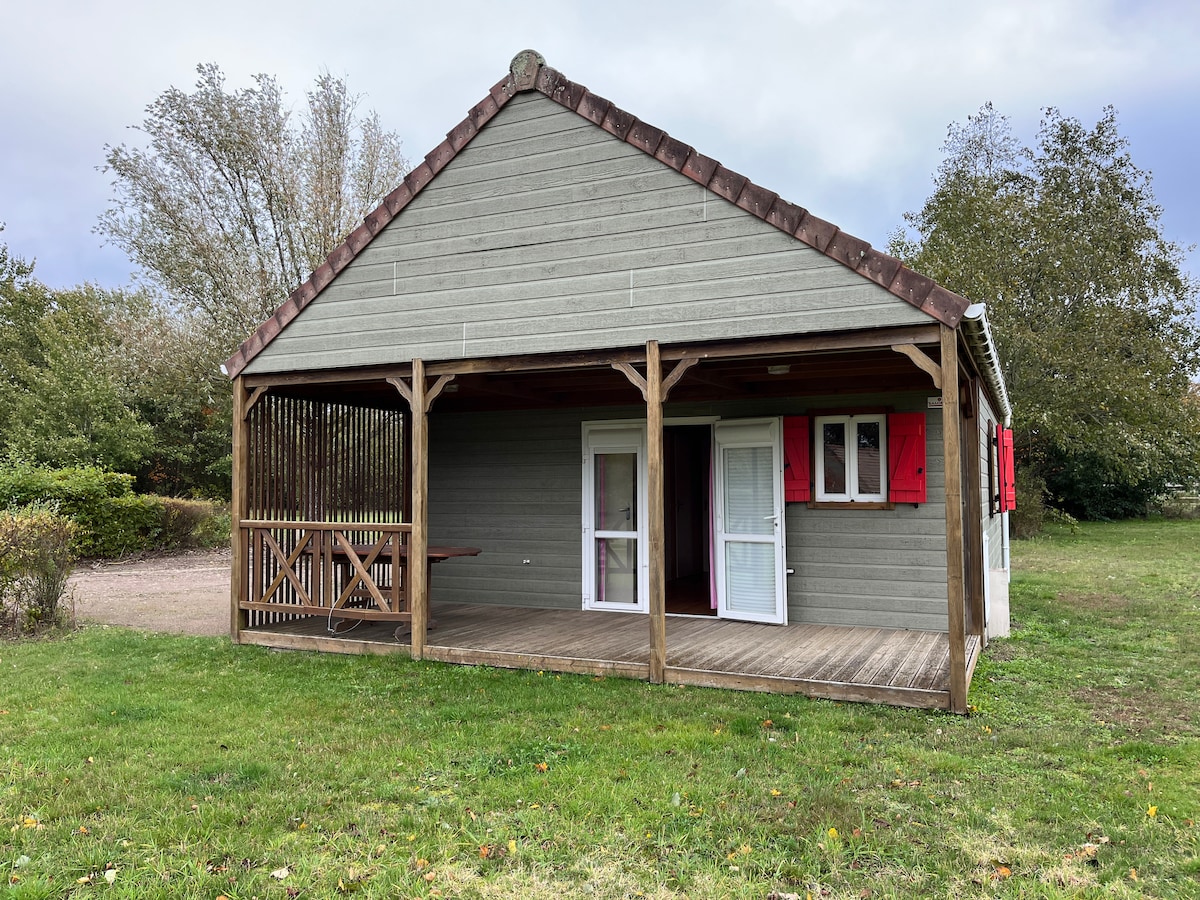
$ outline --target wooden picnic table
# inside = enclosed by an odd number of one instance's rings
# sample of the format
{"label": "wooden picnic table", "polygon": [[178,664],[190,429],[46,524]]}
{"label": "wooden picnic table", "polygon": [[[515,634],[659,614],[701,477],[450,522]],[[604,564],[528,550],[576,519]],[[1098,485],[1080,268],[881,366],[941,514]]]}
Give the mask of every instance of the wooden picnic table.
{"label": "wooden picnic table", "polygon": [[[367,544],[353,544],[352,549],[357,560],[352,560],[346,549],[339,545],[331,548],[331,559],[343,572],[343,585],[352,582],[355,577],[356,562],[360,564],[370,555],[374,547]],[[461,546],[432,545],[427,547],[426,556],[427,573],[426,586],[432,585],[432,566],[451,558],[479,556],[482,548]],[[387,618],[402,623],[396,632],[397,637],[411,628],[411,609],[406,587],[402,595],[405,609],[393,611]],[[331,611],[331,619],[338,620],[333,629],[336,633],[354,626],[350,623],[361,619],[361,615],[340,616],[337,608]],[[393,548],[390,542],[376,553],[373,562],[393,562]],[[398,548],[398,563],[400,568],[408,568],[409,545],[402,543]],[[428,624],[429,629],[436,627],[436,621],[430,618]],[[370,596],[368,592],[355,596]],[[377,585],[381,589],[386,589],[384,585]]]}

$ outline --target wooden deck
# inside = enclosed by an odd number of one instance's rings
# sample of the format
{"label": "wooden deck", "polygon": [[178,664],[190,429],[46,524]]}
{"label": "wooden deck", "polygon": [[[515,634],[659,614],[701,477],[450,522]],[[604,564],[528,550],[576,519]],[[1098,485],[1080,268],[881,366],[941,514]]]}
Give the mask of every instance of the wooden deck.
{"label": "wooden deck", "polygon": [[[689,617],[667,616],[667,683],[783,693],[799,693],[814,697],[938,709],[949,709],[949,648],[946,634],[881,628],[805,625],[778,626]],[[643,615],[437,603],[432,611],[438,627],[428,633],[424,658],[453,663],[649,679],[649,621]],[[347,653],[410,653],[409,639],[387,624],[366,621],[340,634],[330,634],[324,617],[311,617],[295,622],[242,630],[241,642],[281,648]],[[979,652],[979,638],[967,636],[968,682]]]}

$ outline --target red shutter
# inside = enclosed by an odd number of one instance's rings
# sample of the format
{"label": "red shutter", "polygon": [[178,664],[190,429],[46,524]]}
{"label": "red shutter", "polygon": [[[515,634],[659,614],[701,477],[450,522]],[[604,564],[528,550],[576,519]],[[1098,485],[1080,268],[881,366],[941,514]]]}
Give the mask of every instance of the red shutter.
{"label": "red shutter", "polygon": [[1000,474],[1000,498],[999,507],[1000,513],[1016,509],[1015,465],[1013,431],[998,424],[997,429],[997,442]]}
{"label": "red shutter", "polygon": [[785,500],[789,502],[807,502],[810,498],[810,453],[809,420],[807,416],[790,416],[784,418],[783,430],[785,463],[784,476]]}
{"label": "red shutter", "polygon": [[894,413],[888,415],[889,501],[897,503],[922,503],[926,501],[926,416],[923,412],[911,413]]}

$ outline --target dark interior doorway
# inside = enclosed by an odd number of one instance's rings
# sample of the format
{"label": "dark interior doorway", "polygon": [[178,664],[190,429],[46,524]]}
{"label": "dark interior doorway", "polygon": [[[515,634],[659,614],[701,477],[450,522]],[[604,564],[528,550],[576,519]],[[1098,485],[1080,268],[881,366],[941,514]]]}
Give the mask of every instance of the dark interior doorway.
{"label": "dark interior doorway", "polygon": [[706,424],[669,426],[664,429],[664,499],[666,578],[666,612],[672,614],[716,616],[716,610],[711,603],[711,489],[712,428]]}

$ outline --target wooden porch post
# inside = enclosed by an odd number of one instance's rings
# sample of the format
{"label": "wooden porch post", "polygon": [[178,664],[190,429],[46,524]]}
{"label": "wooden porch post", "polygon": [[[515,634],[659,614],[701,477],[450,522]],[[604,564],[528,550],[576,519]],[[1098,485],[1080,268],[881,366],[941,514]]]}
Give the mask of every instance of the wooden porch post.
{"label": "wooden porch post", "polygon": [[233,643],[240,643],[242,630],[248,625],[247,613],[240,608],[240,602],[247,599],[248,557],[248,538],[241,526],[242,521],[248,518],[248,491],[250,459],[249,452],[249,427],[247,421],[248,394],[244,378],[239,376],[233,382],[231,541],[231,617],[230,632]]}
{"label": "wooden porch post", "polygon": [[428,511],[427,501],[428,451],[425,368],[423,360],[413,359],[412,364],[411,408],[412,416],[412,485],[411,490],[412,512],[411,532],[408,553],[408,593],[411,615],[411,654],[413,659],[421,659],[424,653],[429,604],[426,560],[428,541],[427,527]]}
{"label": "wooden porch post", "polygon": [[649,533],[648,538],[649,577],[650,679],[652,683],[663,683],[665,679],[666,652],[665,605],[665,536],[664,513],[663,412],[663,398],[660,348],[656,341],[648,341],[646,347],[647,359],[646,374],[647,432],[648,449],[647,476]]}
{"label": "wooden porch post", "polygon": [[950,710],[957,713],[965,713],[967,709],[967,691],[965,617],[964,541],[963,535],[961,425],[957,332],[943,324],[940,329],[942,384],[942,419],[945,477],[945,501],[947,557],[948,629],[950,676]]}

